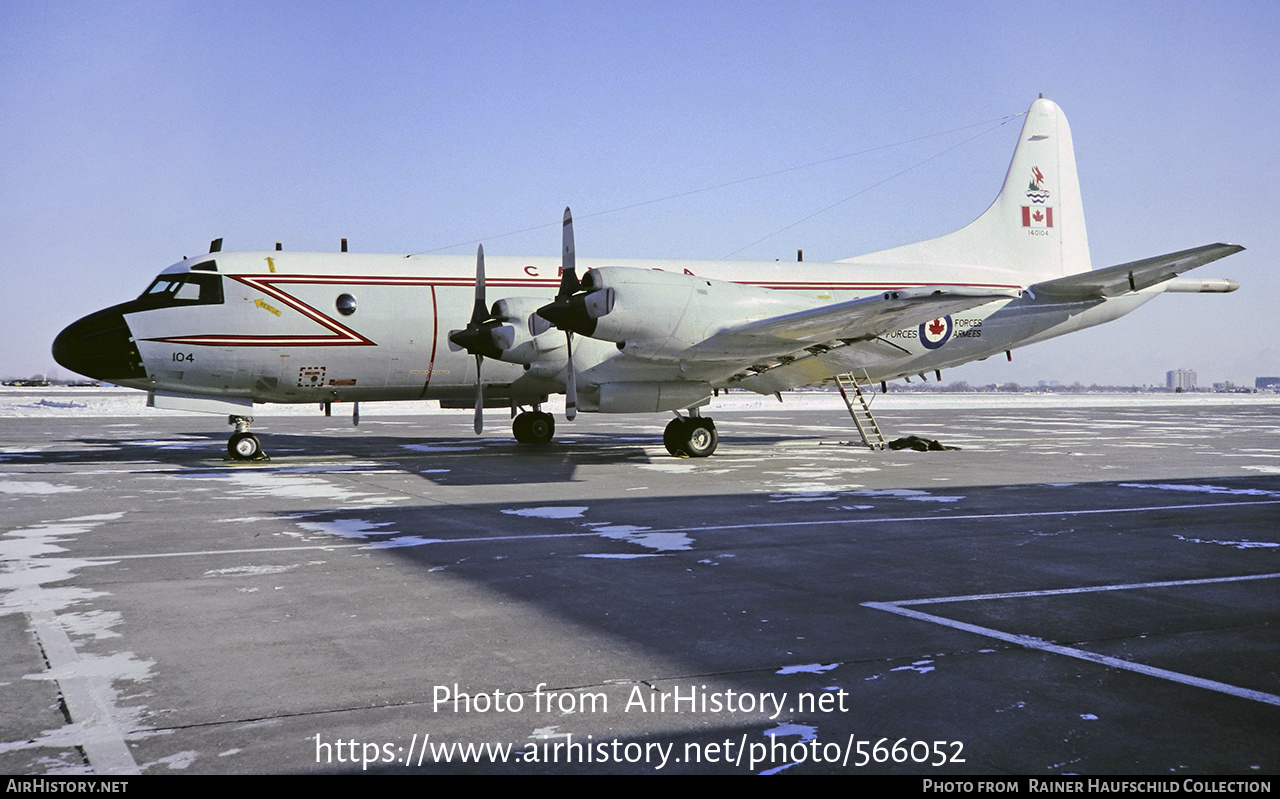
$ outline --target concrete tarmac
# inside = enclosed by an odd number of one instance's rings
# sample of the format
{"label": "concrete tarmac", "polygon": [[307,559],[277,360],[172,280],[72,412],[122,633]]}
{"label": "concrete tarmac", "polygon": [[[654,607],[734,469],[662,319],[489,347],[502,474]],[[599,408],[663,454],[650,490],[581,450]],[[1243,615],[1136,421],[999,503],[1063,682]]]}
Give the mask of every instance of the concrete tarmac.
{"label": "concrete tarmac", "polygon": [[671,459],[661,445],[662,418],[581,416],[541,450],[514,444],[503,412],[490,412],[484,437],[470,435],[470,413],[349,420],[289,416],[255,423],[271,461],[244,464],[223,460],[228,429],[213,417],[0,419],[0,773],[808,773],[1021,774],[1273,775],[1280,771],[1280,423],[1275,405],[1076,407],[1065,399],[1059,407],[881,411],[881,422],[893,435],[918,434],[963,447],[956,452],[874,452],[838,443],[855,436],[848,418],[825,410],[716,412],[721,449],[708,460]]}

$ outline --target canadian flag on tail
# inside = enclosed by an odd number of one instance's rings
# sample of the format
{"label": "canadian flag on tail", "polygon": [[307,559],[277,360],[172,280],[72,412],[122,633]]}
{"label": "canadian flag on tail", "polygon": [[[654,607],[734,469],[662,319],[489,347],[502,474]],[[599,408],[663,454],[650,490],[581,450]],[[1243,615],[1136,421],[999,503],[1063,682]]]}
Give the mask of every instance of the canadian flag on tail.
{"label": "canadian flag on tail", "polygon": [[1053,207],[1040,207],[1022,206],[1022,226],[1034,228],[1051,228],[1054,226],[1053,217]]}

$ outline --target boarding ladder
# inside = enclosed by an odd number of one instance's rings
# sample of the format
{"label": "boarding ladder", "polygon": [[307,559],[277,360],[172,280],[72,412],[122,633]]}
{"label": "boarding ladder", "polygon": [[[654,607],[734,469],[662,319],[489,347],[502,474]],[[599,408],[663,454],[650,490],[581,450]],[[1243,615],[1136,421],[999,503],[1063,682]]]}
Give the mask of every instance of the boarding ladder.
{"label": "boarding ladder", "polygon": [[859,386],[872,383],[864,368],[860,376],[853,372],[835,375],[835,382],[857,428],[863,444],[873,450],[883,450],[886,446],[884,437],[871,411],[871,402]]}

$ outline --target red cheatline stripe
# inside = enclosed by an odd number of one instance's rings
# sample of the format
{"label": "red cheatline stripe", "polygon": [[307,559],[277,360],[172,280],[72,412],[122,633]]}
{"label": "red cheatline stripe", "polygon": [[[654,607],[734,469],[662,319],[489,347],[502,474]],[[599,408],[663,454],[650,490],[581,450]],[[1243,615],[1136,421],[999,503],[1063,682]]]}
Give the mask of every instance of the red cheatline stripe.
{"label": "red cheatline stripe", "polygon": [[[274,298],[332,332],[331,336],[304,335],[266,336],[219,334],[151,338],[146,340],[177,344],[209,346],[370,346],[376,343],[280,288],[277,284],[419,286],[432,288],[433,316],[436,302],[435,289],[439,287],[470,287],[474,285],[474,277],[362,276],[348,275],[274,274],[226,275]],[[869,283],[767,282],[744,281],[741,285],[778,290],[806,291],[881,291],[935,285],[930,283],[885,284]],[[551,279],[489,278],[487,284],[497,287],[554,288],[559,284]],[[954,283],[948,284],[962,287],[1007,289],[1020,287],[1012,284]],[[1024,225],[1029,211],[1024,207]],[[435,340],[433,335],[433,356]]]}

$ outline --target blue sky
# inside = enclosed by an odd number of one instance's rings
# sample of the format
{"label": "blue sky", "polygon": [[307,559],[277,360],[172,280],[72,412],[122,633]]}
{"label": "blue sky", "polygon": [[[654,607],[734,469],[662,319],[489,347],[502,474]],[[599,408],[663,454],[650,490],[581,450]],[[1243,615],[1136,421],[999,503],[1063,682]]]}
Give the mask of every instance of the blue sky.
{"label": "blue sky", "polygon": [[[1020,122],[980,125],[1024,111],[1039,92],[1060,104],[1073,128],[1095,267],[1222,241],[1242,243],[1249,250],[1199,272],[1239,280],[1236,294],[1164,296],[1118,322],[1015,352],[1015,357],[950,370],[947,380],[1160,383],[1169,368],[1195,368],[1202,383],[1280,374],[1277,253],[1277,41],[1280,6],[1274,3],[686,3],[7,2],[0,5],[0,268],[11,291],[1,325],[0,376],[23,376],[54,369],[48,347],[59,329],[77,317],[136,295],[159,270],[222,235],[227,249],[336,249],[340,237],[370,252],[471,252],[478,238],[492,254],[556,255],[561,209],[574,207],[581,256],[769,259],[833,260],[939,235],[966,224],[989,205],[1003,179]],[[956,132],[626,211],[592,214],[946,131]],[[854,194],[853,199],[757,244],[759,239]]]}

